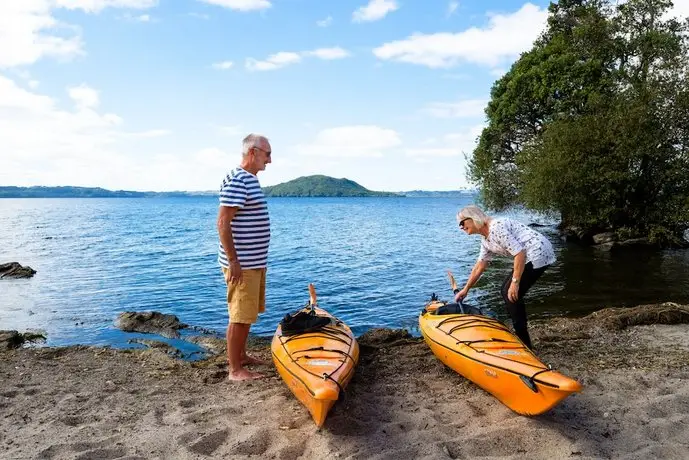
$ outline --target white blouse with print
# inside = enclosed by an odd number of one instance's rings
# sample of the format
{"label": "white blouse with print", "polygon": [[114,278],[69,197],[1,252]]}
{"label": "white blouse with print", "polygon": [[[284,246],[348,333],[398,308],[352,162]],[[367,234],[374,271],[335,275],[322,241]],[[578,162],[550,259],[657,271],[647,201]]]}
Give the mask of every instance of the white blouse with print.
{"label": "white blouse with print", "polygon": [[547,238],[526,225],[514,220],[506,218],[494,218],[489,225],[489,233],[487,238],[482,237],[478,260],[490,260],[493,254],[504,256],[514,256],[524,249],[526,250],[526,259],[525,264],[531,262],[534,268],[538,268],[554,263],[556,259],[551,243]]}

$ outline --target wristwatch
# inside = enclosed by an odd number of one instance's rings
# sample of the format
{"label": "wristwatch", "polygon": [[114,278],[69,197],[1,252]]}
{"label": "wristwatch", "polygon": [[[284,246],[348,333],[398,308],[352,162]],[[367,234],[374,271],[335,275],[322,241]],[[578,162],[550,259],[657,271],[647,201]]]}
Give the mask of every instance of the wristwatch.
{"label": "wristwatch", "polygon": [[513,277],[512,279],[512,283],[519,283],[519,278]]}

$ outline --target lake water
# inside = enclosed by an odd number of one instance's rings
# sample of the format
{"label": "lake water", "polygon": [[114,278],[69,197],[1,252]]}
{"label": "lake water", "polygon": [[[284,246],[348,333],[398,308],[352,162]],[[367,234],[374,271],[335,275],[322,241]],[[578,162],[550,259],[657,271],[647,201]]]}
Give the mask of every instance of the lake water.
{"label": "lake water", "polygon": [[[126,340],[139,335],[120,332],[113,325],[119,312],[152,310],[175,314],[184,322],[224,333],[228,318],[223,279],[216,261],[217,236],[216,227],[217,199],[212,197],[157,199],[0,199],[0,263],[15,261],[38,270],[32,279],[0,280],[0,329],[39,330],[48,333],[47,345],[86,344],[129,346]],[[267,310],[251,332],[270,337],[281,317],[308,302],[308,283],[315,283],[320,305],[349,324],[357,335],[373,327],[404,327],[418,335],[417,314],[433,292],[446,299],[452,298],[445,270],[452,270],[459,284],[465,281],[478,253],[479,236],[469,237],[459,231],[454,216],[458,209],[474,200],[472,195],[456,198],[269,198],[272,232],[267,283]],[[583,314],[605,306],[627,306],[665,301],[689,302],[689,251],[640,251],[608,254],[561,242],[554,228],[540,228],[555,245],[558,261],[531,291],[527,306],[531,316]],[[490,307],[504,318],[498,288],[512,262],[494,263],[467,300]],[[553,223],[545,219],[514,211],[510,215],[525,222]]]}

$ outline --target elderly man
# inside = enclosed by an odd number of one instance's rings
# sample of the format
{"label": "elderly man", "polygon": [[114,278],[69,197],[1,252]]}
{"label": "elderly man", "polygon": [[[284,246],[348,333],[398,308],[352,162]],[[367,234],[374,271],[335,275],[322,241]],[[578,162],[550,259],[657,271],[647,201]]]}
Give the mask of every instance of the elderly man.
{"label": "elderly man", "polygon": [[267,259],[270,236],[270,223],[266,200],[257,178],[258,172],[264,170],[267,164],[271,162],[271,145],[266,137],[252,133],[243,140],[243,146],[241,163],[230,171],[223,180],[220,191],[217,224],[219,239],[218,261],[224,276],[227,287],[227,298],[229,314],[229,324],[227,330],[227,347],[229,370],[228,380],[238,381],[262,378],[262,374],[248,370],[243,366],[251,364],[262,364],[262,361],[247,354],[246,343],[251,325],[257,321],[258,314],[265,311],[265,290]]}

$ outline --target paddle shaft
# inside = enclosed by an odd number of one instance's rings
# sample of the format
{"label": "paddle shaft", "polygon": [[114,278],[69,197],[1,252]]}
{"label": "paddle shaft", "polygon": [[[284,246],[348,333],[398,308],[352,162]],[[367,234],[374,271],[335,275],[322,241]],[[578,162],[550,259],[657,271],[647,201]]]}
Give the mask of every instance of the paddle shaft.
{"label": "paddle shaft", "polygon": [[[453,275],[452,275],[451,271],[448,270],[448,276],[450,280],[451,287],[455,296],[459,291],[460,293],[460,289],[458,289],[456,282]],[[465,313],[463,304],[461,298],[458,303],[459,303],[460,309],[462,313]]]}

